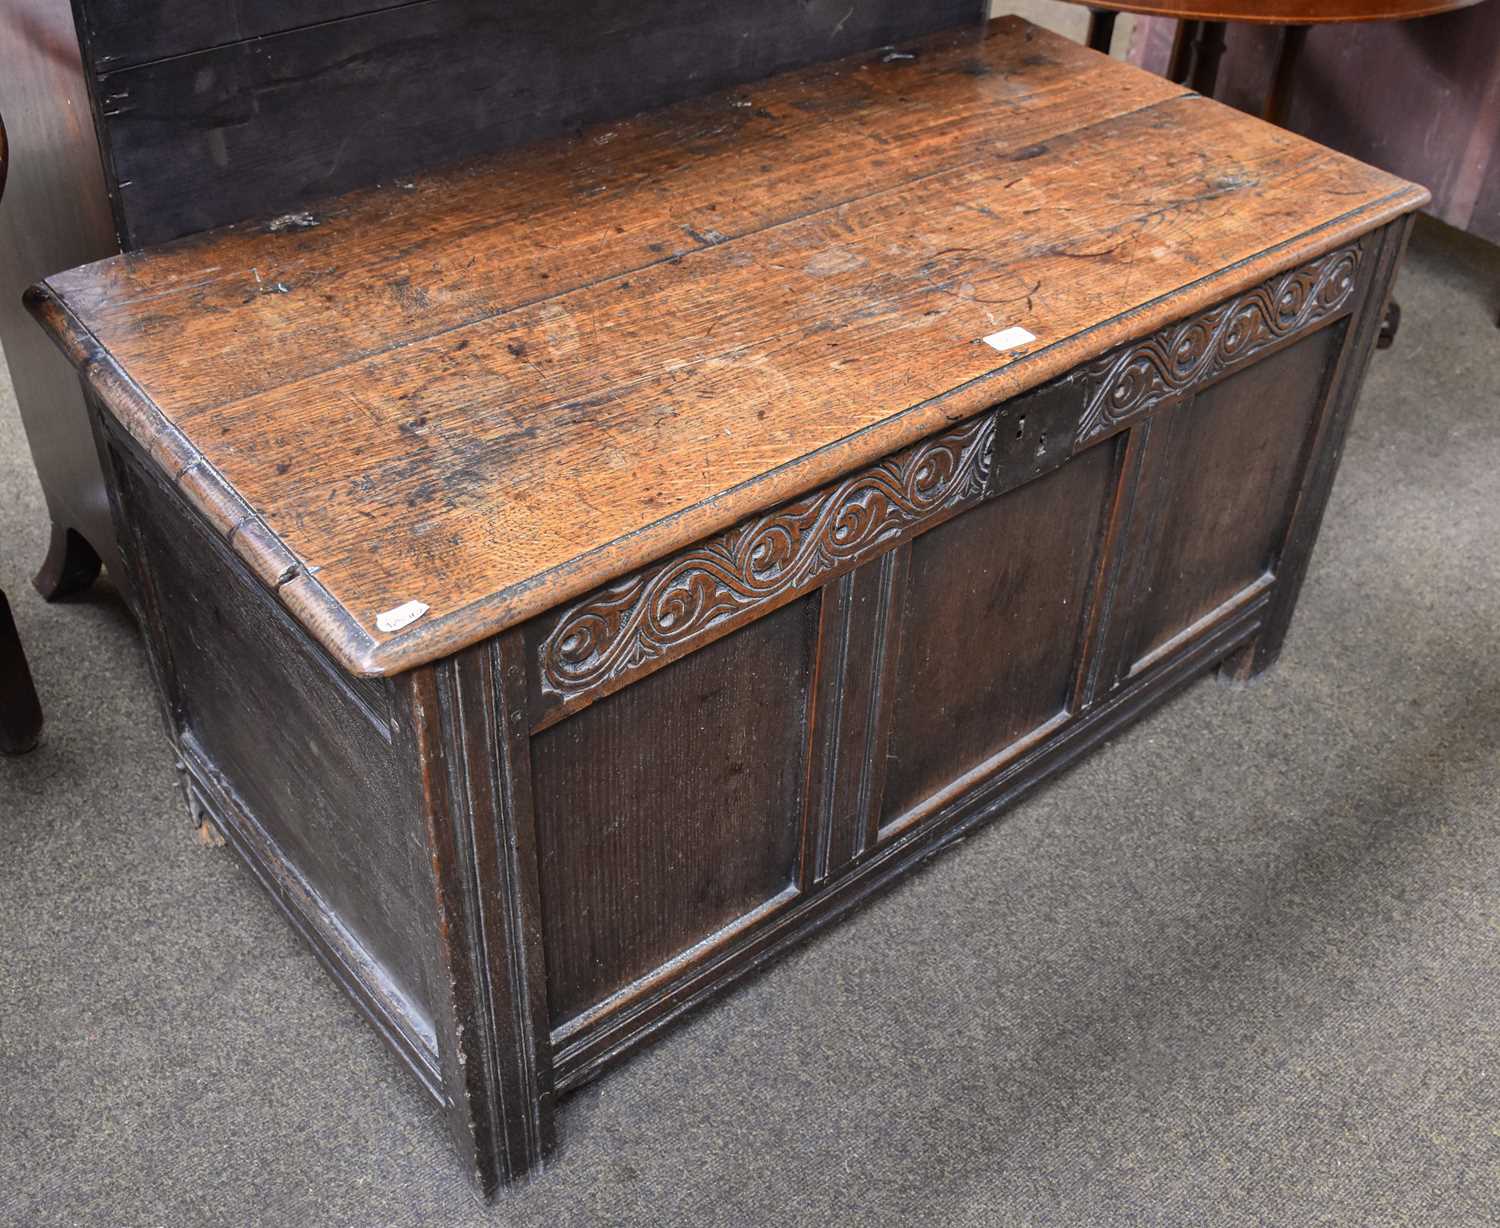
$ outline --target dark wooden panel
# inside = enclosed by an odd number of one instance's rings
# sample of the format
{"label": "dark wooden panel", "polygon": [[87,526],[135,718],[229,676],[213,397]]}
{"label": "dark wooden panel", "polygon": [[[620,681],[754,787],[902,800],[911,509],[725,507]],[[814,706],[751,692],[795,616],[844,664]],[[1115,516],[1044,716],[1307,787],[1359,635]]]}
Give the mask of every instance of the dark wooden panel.
{"label": "dark wooden panel", "polygon": [[1114,469],[1113,448],[1100,446],[1050,474],[963,515],[913,543],[883,814],[892,821],[1066,709],[1074,674],[1082,613]]}
{"label": "dark wooden panel", "polygon": [[83,17],[92,63],[98,72],[242,41],[374,11],[432,2],[428,0],[73,0]]}
{"label": "dark wooden panel", "polygon": [[806,721],[819,598],[813,594],[619,692],[538,736],[533,742],[533,775],[550,1011],[555,1025],[566,1021],[710,935],[791,889],[797,873],[801,840]]}
{"label": "dark wooden panel", "polygon": [[313,196],[330,194],[762,77],[782,69],[892,42],[980,17],[975,0],[940,0],[917,6],[890,0],[761,0],[754,4],[701,0],[656,0],[627,4],[606,0],[560,5],[551,0],[520,0],[501,6],[462,0],[425,1],[105,73],[96,88],[118,190],[118,214],[127,247],[141,246],[253,215],[300,206]]}
{"label": "dark wooden panel", "polygon": [[174,723],[187,734],[256,822],[360,944],[380,963],[412,1002],[429,1011],[422,921],[428,908],[413,870],[410,837],[416,826],[415,779],[401,765],[371,700],[385,708],[388,682],[346,684],[272,599],[218,543],[195,523],[179,500],[116,450],[115,462],[129,484],[122,499],[149,573]]}
{"label": "dark wooden panel", "polygon": [[836,875],[874,846],[882,794],[900,626],[900,606],[906,594],[909,549],[902,545],[824,589],[818,671],[815,763],[810,776],[811,808],[816,834],[811,879],[820,882]]}
{"label": "dark wooden panel", "polygon": [[1187,628],[1251,586],[1272,567],[1288,521],[1291,499],[1302,468],[1310,430],[1345,331],[1341,324],[1322,331],[1217,384],[1184,405],[1165,412],[1153,425],[1154,443],[1164,451],[1146,515],[1154,517],[1137,583],[1128,659],[1139,664]]}
{"label": "dark wooden panel", "polygon": [[393,679],[398,720],[419,779],[421,821],[435,884],[430,942],[437,1046],[441,1056],[446,1117],[456,1145],[485,1193],[539,1165],[555,1140],[549,1034],[547,1029],[535,834],[524,711],[526,684],[517,630],[433,666]]}
{"label": "dark wooden panel", "polygon": [[834,921],[979,824],[992,820],[1036,785],[1079,760],[1100,742],[1113,736],[1207,668],[1245,644],[1260,629],[1259,609],[1252,606],[1198,641],[1139,683],[1122,687],[1024,753],[975,780],[929,821],[908,827],[825,888],[799,900],[716,960],[705,960],[640,1009],[611,1015],[600,1026],[569,1038],[555,1055],[558,1088],[568,1091],[582,1085],[644,1044],[668,1024],[764,966],[767,962]]}
{"label": "dark wooden panel", "polygon": [[1265,621],[1266,625],[1251,654],[1243,654],[1230,666],[1231,675],[1246,678],[1269,667],[1278,658],[1294,611],[1343,452],[1345,439],[1382,326],[1394,271],[1399,266],[1415,217],[1410,215],[1382,231],[1372,247],[1373,273],[1347,326],[1332,380],[1314,431],[1310,455],[1296,495],[1291,521],[1276,564],[1276,581]]}

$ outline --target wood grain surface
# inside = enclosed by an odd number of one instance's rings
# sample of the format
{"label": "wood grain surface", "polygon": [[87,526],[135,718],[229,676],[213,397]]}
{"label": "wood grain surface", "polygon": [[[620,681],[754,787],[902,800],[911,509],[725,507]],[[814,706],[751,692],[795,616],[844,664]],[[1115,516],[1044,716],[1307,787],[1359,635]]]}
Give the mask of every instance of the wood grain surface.
{"label": "wood grain surface", "polygon": [[758,0],[725,4],[720,0],[504,0],[297,0],[80,0],[96,111],[123,248],[130,251],[265,213],[303,208],[308,200],[399,178],[753,81],[780,72],[980,21],[984,0]]}
{"label": "wood grain surface", "polygon": [[[326,648],[355,673],[393,673],[445,655],[1034,386],[1125,340],[1222,299],[1421,205],[1424,191],[1009,18],[978,35],[935,36],[903,58],[859,56],[415,181],[362,193],[262,225],[229,229],[51,278],[31,299],[101,398]],[[411,600],[430,611],[403,631],[379,632],[375,616]],[[1000,354],[981,339],[1009,325],[1034,333],[1034,343]]]}
{"label": "wood grain surface", "polygon": [[540,735],[532,745],[549,1002],[553,1026],[561,1025],[708,936],[788,894],[795,885],[801,844],[804,733],[818,611],[817,599],[810,597],[767,617]]}

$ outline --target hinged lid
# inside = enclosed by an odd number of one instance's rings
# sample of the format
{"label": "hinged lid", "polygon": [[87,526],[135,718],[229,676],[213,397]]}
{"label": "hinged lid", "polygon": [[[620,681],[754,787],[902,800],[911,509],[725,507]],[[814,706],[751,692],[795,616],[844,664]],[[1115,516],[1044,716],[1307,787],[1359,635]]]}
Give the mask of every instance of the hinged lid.
{"label": "hinged lid", "polygon": [[251,226],[232,227],[58,275],[32,293],[33,307],[81,365],[95,392],[313,634],[352,672],[391,673],[440,657],[905,445],[1420,206],[1423,190],[1011,18],[985,28],[824,65],[412,181],[384,185]]}

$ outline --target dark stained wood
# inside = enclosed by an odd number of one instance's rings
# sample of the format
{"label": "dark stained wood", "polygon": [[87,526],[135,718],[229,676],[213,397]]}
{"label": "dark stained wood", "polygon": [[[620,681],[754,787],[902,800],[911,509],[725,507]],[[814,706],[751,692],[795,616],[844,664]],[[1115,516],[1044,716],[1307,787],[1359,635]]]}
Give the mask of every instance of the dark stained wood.
{"label": "dark stained wood", "polygon": [[78,7],[93,66],[100,73],[265,36],[411,4],[415,0],[298,0],[294,5],[281,0],[82,0]]}
{"label": "dark stained wood", "polygon": [[995,419],[986,415],[964,422],[873,467],[736,526],[693,549],[604,588],[529,625],[528,637],[533,653],[538,729],[809,591],[827,579],[879,553],[893,543],[930,528],[987,494]]}
{"label": "dark stained wood", "polygon": [[[55,518],[52,523],[48,552],[33,581],[38,592],[48,601],[83,591],[90,586],[100,573],[102,560],[92,545],[76,529],[64,527]],[[113,533],[106,540],[113,549]]]}
{"label": "dark stained wood", "polygon": [[1242,678],[1266,669],[1277,660],[1287,633],[1342,456],[1346,434],[1390,303],[1390,291],[1415,219],[1409,216],[1386,229],[1373,252],[1372,269],[1363,286],[1346,337],[1310,443],[1310,454],[1279,554],[1276,584],[1267,607],[1265,629],[1254,645],[1231,672]]}
{"label": "dark stained wood", "polygon": [[799,900],[747,936],[746,940],[688,967],[633,1010],[605,1018],[597,1028],[557,1040],[557,1088],[569,1091],[587,1083],[634,1051],[674,1021],[846,914],[979,825],[992,819],[1037,786],[1140,717],[1205,670],[1243,647],[1261,629],[1260,608],[1249,608],[1191,645],[1153,676],[1149,686],[1124,687],[959,796],[925,823],[910,826],[819,892]]}
{"label": "dark stained wood", "polygon": [[[8,601],[0,589],[0,753],[15,754],[32,749],[37,741],[43,721],[43,716],[28,664]],[[8,135],[3,118],[0,114],[0,198],[3,198],[10,161]]]}
{"label": "dark stained wood", "polygon": [[900,826],[909,812],[1066,711],[1077,666],[1083,611],[1115,467],[1111,448],[1101,446],[1042,479],[1002,496],[918,539],[913,547],[901,625],[901,646],[886,770],[884,813],[886,826]]}
{"label": "dark stained wood", "polygon": [[[380,306],[387,293],[326,302],[317,282],[335,249],[389,254],[418,216],[431,232],[466,234],[466,212],[434,214],[432,198],[394,188],[363,202],[361,237],[336,242],[337,226],[232,234],[54,279],[34,303],[81,354],[102,343],[111,353],[93,377],[105,402],[149,436],[237,492],[226,534],[252,509],[278,574],[299,570],[279,591],[343,665],[360,672],[392,672],[440,656],[917,439],[1058,374],[1136,331],[1211,302],[1420,203],[1421,192],[1192,97],[1136,105],[1137,73],[1095,58],[1096,73],[1057,81],[1050,62],[1087,53],[1014,22],[997,23],[986,42],[922,55],[953,63],[868,106],[892,116],[881,158],[904,178],[870,192],[866,141],[823,143],[851,156],[818,169],[834,187],[806,213],[774,224],[763,207],[727,231],[684,255],[605,271],[603,279],[548,298],[547,282],[569,283],[570,248],[552,265],[540,216],[503,224],[455,247],[475,258],[470,276],[512,307],[461,323],[421,305],[450,299],[446,256],[384,279],[405,310]],[[290,336],[314,348],[329,325],[352,360],[283,383],[299,360],[283,361],[258,392],[221,387],[234,363],[187,362],[232,337],[283,352]],[[775,147],[773,119],[697,152],[720,177],[714,191],[657,184],[677,217],[710,218],[727,183],[755,196],[745,159]],[[554,153],[582,185],[600,184],[599,149],[630,158],[637,136],[611,127]],[[878,60],[849,62],[834,77],[766,89],[849,97],[843,78],[905,70]],[[239,302],[204,312],[191,284],[236,269]],[[625,223],[606,193],[571,207],[598,234]],[[376,614],[415,599],[431,612],[401,632],[379,632]],[[1037,342],[1001,356],[979,339],[1011,323],[1030,329]],[[536,252],[529,271],[497,275],[495,255]],[[513,182],[508,158],[476,172],[497,186]],[[903,129],[911,113],[945,116],[939,128]],[[371,320],[362,342],[339,322],[352,314]],[[298,270],[270,257],[279,244],[302,253]],[[1039,144],[1055,110],[1076,116]],[[1033,95],[1025,87],[1033,71],[1056,84]],[[976,141],[976,118],[995,126]]]}
{"label": "dark stained wood", "polygon": [[811,875],[804,873],[804,882],[820,883],[842,872],[876,845],[888,757],[893,688],[897,685],[902,603],[907,587],[911,548],[902,545],[823,589],[814,743],[811,752],[809,791],[809,826],[815,838]]}
{"label": "dark stained wood", "polygon": [[804,599],[685,659],[537,736],[532,749],[550,1013],[559,1027],[708,937],[789,897],[798,883],[806,728],[818,610],[817,599]]}
{"label": "dark stained wood", "polygon": [[9,604],[4,593],[0,590],[0,754],[18,754],[30,750],[36,745],[43,722],[43,715],[28,664]]}
{"label": "dark stained wood", "polygon": [[[424,968],[412,941],[421,911],[410,875],[403,816],[415,810],[412,790],[391,747],[390,682],[349,679],[295,628],[282,610],[199,525],[183,519],[178,498],[117,453],[115,464],[123,496],[132,508],[133,548],[152,575],[151,602],[160,615],[159,650],[171,679],[173,728],[232,784],[242,810],[308,881],[414,1005],[425,1015],[430,1009]],[[357,828],[348,827],[349,815],[362,816]]]}
{"label": "dark stained wood", "polygon": [[1261,112],[1267,121],[1285,127],[1290,109],[1292,93],[1305,49],[1309,30],[1308,26],[1288,26],[1283,34],[1282,43],[1276,62],[1274,75]]}
{"label": "dark stained wood", "polygon": [[483,1193],[540,1167],[555,1141],[551,1055],[546,1026],[546,987],[537,874],[538,861],[524,712],[524,674],[519,633],[512,633],[436,666],[409,674],[395,684],[402,741],[419,773],[421,817],[433,880],[433,911],[419,938],[431,941],[432,980],[437,987],[437,1040],[443,1075],[442,1102],[455,1145]]}
{"label": "dark stained wood", "polygon": [[1139,604],[1131,616],[1135,634],[1129,652],[1132,673],[1154,660],[1160,648],[1206,616],[1255,586],[1276,564],[1313,425],[1343,337],[1340,328],[1320,332],[1220,382],[1157,420],[1152,441],[1167,454],[1149,497],[1157,523],[1142,556],[1150,559]]}
{"label": "dark stained wood", "polygon": [[1185,84],[1204,97],[1214,97],[1219,67],[1226,45],[1226,27],[1223,21],[1184,21],[1180,23],[1173,51],[1173,67],[1170,78]]}
{"label": "dark stained wood", "polygon": [[247,24],[249,37],[104,73],[93,83],[114,182],[117,222],[127,248],[143,246],[262,213],[302,207],[309,199],[411,174],[466,157],[571,131],[577,127],[736,85],[817,59],[829,59],[980,19],[977,0],[933,0],[917,5],[885,0],[770,0],[727,5],[715,0],[646,0],[560,5],[551,0],[515,0],[500,6],[463,0],[424,0],[319,23],[284,11],[279,23],[299,27],[261,36],[254,15]]}
{"label": "dark stained wood", "polygon": [[1089,48],[1106,55],[1110,53],[1116,22],[1116,15],[1113,11],[1092,6],[1086,41]]}
{"label": "dark stained wood", "polygon": [[1157,409],[1186,399],[1219,379],[1348,314],[1368,276],[1375,241],[1363,240],[1335,249],[1198,315],[1176,322],[1143,339],[1124,345],[1086,365],[1057,390],[1071,389],[1082,424],[1073,437],[1076,451]]}
{"label": "dark stained wood", "polygon": [[[1009,21],[981,44],[936,40],[913,61],[860,61],[745,90],[753,118],[706,138],[678,165],[661,139],[699,113],[685,107],[458,173],[447,208],[396,191],[363,195],[303,221],[231,231],[57,279],[31,305],[81,370],[133,570],[131,588],[192,808],[221,831],[439,1103],[462,1161],[483,1191],[542,1167],[553,1143],[555,1100],[1020,796],[1207,668],[1245,676],[1270,664],[1284,636],[1408,224],[1422,194]],[[815,128],[753,115],[764,98],[841,100]],[[397,595],[436,603],[410,630],[368,630]],[[757,192],[752,168],[780,143],[802,175]],[[686,216],[690,250],[639,251]],[[234,299],[234,273],[246,258],[271,290]],[[598,186],[599,149],[617,160],[597,199],[567,196],[567,183]],[[1009,325],[1035,334],[1006,350],[982,340]],[[282,348],[275,364],[233,348],[256,338]],[[547,191],[521,226],[526,186]],[[621,243],[591,248],[587,224]],[[701,229],[716,204],[726,230]]]}
{"label": "dark stained wood", "polygon": [[76,376],[54,347],[43,342],[20,302],[25,287],[50,273],[116,253],[118,249],[91,116],[88,92],[70,8],[63,0],[0,0],[0,105],[12,149],[4,200],[0,207],[0,343],[53,527],[52,549],[36,578],[36,587],[49,600],[86,588],[98,572],[100,554],[114,575],[121,575],[103,482]]}
{"label": "dark stained wood", "polygon": [[[1323,274],[1352,250],[1340,247],[1162,332],[1204,339],[1186,348],[1150,334],[974,422],[1015,433],[977,473],[979,495],[848,572],[828,570],[791,606],[769,602],[750,619],[528,737],[545,705],[530,662],[544,643],[523,626],[382,686],[393,686],[393,753],[415,776],[426,838],[408,841],[412,882],[434,893],[415,917],[433,1003],[437,1068],[429,1085],[444,1107],[460,1153],[484,1190],[541,1165],[550,1145],[555,1092],[581,1084],[666,1025],[986,818],[1200,671],[1222,661],[1253,670],[1257,641],[1280,634],[1275,581],[1162,647],[1148,669],[1094,694],[1074,687],[1115,644],[1137,642],[1140,583],[1112,561],[1122,540],[1148,565],[1165,475],[1195,459],[1155,427],[1233,393],[1271,363],[1279,387],[1311,345],[1342,339],[1304,386],[1316,406],[1312,430],[1268,430],[1267,450],[1307,475],[1286,535],[1306,557],[1311,509],[1325,494],[1337,458],[1326,455],[1348,413],[1405,230],[1403,223],[1358,242],[1351,297]],[[948,778],[877,833],[874,817],[901,805],[902,783],[871,745],[917,750],[928,767],[950,755],[944,739],[902,738],[902,709],[914,689],[972,691],[971,677],[1014,668],[1016,645],[1043,641],[1052,645],[1005,696],[1052,697],[997,735],[992,712],[951,723],[988,758],[948,762]],[[199,660],[216,652],[211,634],[170,639],[164,627],[176,563],[162,551],[136,549],[137,583],[174,730],[191,718]],[[1033,574],[997,588],[1007,609],[995,655],[952,653],[960,633],[934,634],[926,624],[966,601],[953,593],[915,614],[909,598],[930,582],[984,590],[995,558],[1007,569],[1019,553],[1036,563]],[[298,894],[298,873],[255,847],[253,824],[187,730],[179,735],[194,797],[282,898]],[[388,973],[378,961],[353,959],[307,924],[327,963],[378,1022],[390,1023]],[[1095,393],[1129,369],[1137,353],[1154,355],[1160,384],[1134,379],[1131,396],[1107,398],[1121,416],[1101,429]],[[1299,298],[1288,287],[1332,286],[1333,316],[1310,318],[1292,303],[1256,325],[1255,305]],[[1083,588],[1070,618],[1046,618],[1058,599],[1048,573]],[[1267,498],[1256,474],[1226,476],[1226,498]],[[140,526],[138,493],[117,483],[122,521]],[[908,637],[943,647],[914,666]],[[342,815],[344,825],[394,822],[363,812]],[[839,703],[834,678],[848,679],[854,703]],[[278,654],[292,659],[318,652],[308,641]],[[214,587],[255,589],[243,572]],[[1055,433],[1078,452],[1059,462]],[[793,571],[783,581],[796,594],[807,581]],[[295,920],[316,910],[282,900]],[[1239,549],[1237,521],[1223,547]],[[1116,639],[1091,629],[1116,623]]]}

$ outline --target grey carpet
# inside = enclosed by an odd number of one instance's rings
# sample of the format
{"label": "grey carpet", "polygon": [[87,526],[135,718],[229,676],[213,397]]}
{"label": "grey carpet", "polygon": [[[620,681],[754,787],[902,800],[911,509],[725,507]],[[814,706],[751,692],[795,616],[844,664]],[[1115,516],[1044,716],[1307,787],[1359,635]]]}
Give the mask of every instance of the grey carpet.
{"label": "grey carpet", "polygon": [[982,833],[562,1106],[560,1151],[549,1174],[483,1208],[472,1199],[434,1113],[227,851],[200,849],[188,830],[137,641],[117,599],[45,607],[24,582],[43,552],[44,514],[12,404],[0,407],[0,584],[11,594],[50,719],[42,748],[0,769],[0,1221],[19,1225],[808,1224],[1473,1225],[1500,1223],[1500,401],[1500,259],[1495,251],[1436,225],[1421,227],[1399,290],[1407,321],[1396,350],[1377,356],[1293,634],[1279,668],[1247,689],[1206,680]]}

